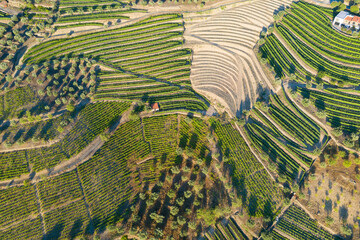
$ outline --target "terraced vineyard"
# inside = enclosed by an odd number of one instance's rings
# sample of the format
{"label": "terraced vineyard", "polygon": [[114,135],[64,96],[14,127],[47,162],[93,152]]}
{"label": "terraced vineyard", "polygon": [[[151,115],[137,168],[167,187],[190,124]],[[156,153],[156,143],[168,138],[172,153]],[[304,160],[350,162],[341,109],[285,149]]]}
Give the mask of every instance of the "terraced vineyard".
{"label": "terraced vineyard", "polygon": [[[344,84],[356,85],[359,77],[359,64],[357,58],[359,51],[357,47],[359,43],[358,39],[343,34],[332,28],[330,9],[323,8],[301,1],[292,5],[276,26],[276,32],[266,37],[266,42],[260,47],[262,56],[272,66],[277,77],[299,82],[307,83],[306,88],[302,85],[292,83],[288,85],[289,91],[293,92],[297,91],[302,97],[305,107],[311,105],[315,107],[315,113],[322,118],[326,118],[331,128],[340,128],[345,134],[346,139],[358,130],[356,101],[357,97],[356,91],[351,92],[341,88]],[[350,147],[356,148],[357,144],[347,140],[343,143]],[[338,84],[338,88],[334,88],[334,84]],[[304,22],[304,16],[309,20]],[[316,84],[316,90],[311,86]]]}
{"label": "terraced vineyard", "polygon": [[[135,121],[131,121],[121,126],[117,131],[101,149],[87,162],[79,166],[79,175],[89,206],[89,210],[95,227],[104,226],[104,224],[113,223],[119,219],[119,215],[129,203],[129,199],[132,191],[136,191],[129,186],[131,173],[129,170],[130,165],[137,159],[141,159],[150,154],[150,146],[143,140],[141,124],[139,120]],[[123,146],[120,148],[114,148],[114,146]]]}
{"label": "terraced vineyard", "polygon": [[[352,203],[358,199],[359,161],[360,96],[358,91],[360,44],[356,30],[333,26],[332,22],[337,13],[346,8],[344,4],[332,3],[333,10],[303,1],[279,0],[210,1],[176,0],[142,1],[74,0],[47,1],[35,0],[19,6],[15,1],[2,1],[1,8],[0,43],[0,239],[80,239],[84,240],[119,239],[273,239],[277,240],[338,239],[337,235],[358,240],[359,215]],[[352,1],[351,12],[357,3]],[[338,214],[340,219],[333,219],[334,214]]]}
{"label": "terraced vineyard", "polygon": [[292,1],[260,1],[246,2],[237,7],[223,12],[213,17],[208,18],[203,23],[195,17],[190,16],[186,18],[187,29],[185,33],[185,37],[189,45],[194,44],[194,57],[191,78],[192,83],[195,89],[204,94],[219,101],[223,105],[229,109],[233,115],[240,116],[242,110],[250,109],[256,101],[257,96],[261,95],[264,90],[273,88],[263,71],[253,49],[256,44],[261,31],[270,24],[274,11],[283,6],[288,4]]}
{"label": "terraced vineyard", "polygon": [[20,187],[13,187],[5,189],[0,189],[1,195],[1,203],[0,214],[1,218],[0,225],[0,235],[2,238],[13,239],[29,238],[34,237],[38,237],[43,235],[43,231],[41,223],[41,217],[38,211],[34,186],[22,186]]}
{"label": "terraced vineyard", "polygon": [[82,1],[64,0],[59,1],[59,16],[55,25],[57,30],[62,29],[68,29],[92,27],[106,27],[110,25],[116,24],[130,19],[129,15],[139,13],[145,13],[145,10],[136,9],[132,8],[129,4],[125,2],[103,1]]}
{"label": "terraced vineyard", "polygon": [[64,136],[60,141],[48,147],[35,148],[26,150],[7,152],[1,153],[0,160],[3,167],[0,172],[0,180],[18,177],[22,174],[29,173],[30,168],[36,172],[47,168],[51,168],[63,161],[78,153],[88,145],[97,136],[110,126],[115,121],[120,117],[121,113],[129,107],[129,103],[104,102],[102,103],[91,104],[85,107],[79,114],[76,122],[69,133]]}
{"label": "terraced vineyard", "polygon": [[65,56],[71,52],[72,55],[84,55],[97,60],[100,64],[115,70],[111,72],[101,71],[99,82],[95,96],[96,100],[130,100],[156,102],[160,103],[162,111],[183,108],[193,110],[206,110],[209,105],[208,101],[195,92],[189,87],[183,87],[189,84],[191,50],[183,48],[183,34],[184,28],[181,14],[167,14],[153,16],[123,27],[118,27],[66,39],[47,41],[31,49],[25,57],[25,61],[34,62],[40,62],[45,59]]}
{"label": "terraced vineyard", "polygon": [[261,155],[269,156],[269,165],[277,165],[276,172],[281,176],[286,176],[289,182],[296,180],[301,180],[303,173],[309,169],[313,162],[313,152],[328,142],[329,138],[325,130],[304,114],[288,97],[284,91],[281,99],[277,94],[270,97],[269,106],[262,104],[258,104],[258,107],[253,109],[250,117],[251,121],[246,126],[247,134]]}
{"label": "terraced vineyard", "polygon": [[355,132],[359,130],[360,125],[358,116],[359,112],[360,96],[355,93],[348,93],[336,88],[328,88],[323,91],[319,91],[314,89],[298,88],[298,91],[304,98],[313,100],[317,108],[326,112],[326,118],[329,123],[332,127],[339,127],[350,132]]}
{"label": "terraced vineyard", "polygon": [[217,224],[215,230],[212,234],[208,233],[205,235],[206,239],[212,240],[212,239],[216,240],[217,239],[236,240],[244,240],[248,239],[246,235],[245,236],[241,229],[233,218],[230,218],[225,225],[223,222]]}
{"label": "terraced vineyard", "polygon": [[315,76],[304,68],[284,46],[280,41],[275,35],[271,34],[272,35],[268,36],[266,42],[261,47],[262,57],[268,60],[269,64],[273,67],[275,72],[278,77],[282,78],[286,77],[290,77],[295,80],[301,82],[305,82],[315,78]]}
{"label": "terraced vineyard", "polygon": [[184,88],[180,85],[176,84],[176,85],[146,77],[139,77],[135,74],[125,73],[119,72],[106,72],[100,73],[99,85],[96,92],[95,97],[96,100],[105,100],[128,101],[132,100],[149,102],[151,104],[156,102],[160,105],[160,109],[166,111],[166,110],[185,109],[199,111],[207,110],[209,104],[207,100],[197,94],[190,88]]}
{"label": "terraced vineyard", "polygon": [[281,234],[283,232],[292,237],[299,240],[304,239],[338,239],[332,235],[318,226],[317,222],[313,219],[309,217],[307,213],[303,210],[295,205],[292,205],[285,213],[276,225],[275,230],[276,231]]}
{"label": "terraced vineyard", "polygon": [[181,148],[188,149],[190,153],[205,159],[209,152],[208,145],[208,140],[207,136],[208,128],[207,123],[197,118],[192,119],[190,122],[188,118],[182,118],[180,122],[180,128],[179,145]]}
{"label": "terraced vineyard", "polygon": [[216,120],[212,120],[211,123],[215,133],[221,143],[221,154],[228,159],[234,170],[235,168],[233,179],[233,184],[239,195],[245,194],[244,198],[249,195],[252,202],[247,203],[250,205],[255,204],[256,208],[250,210],[252,215],[261,214],[263,213],[271,215],[274,210],[276,205],[280,202],[282,197],[278,193],[279,189],[272,181],[262,165],[255,157],[246,144],[239,132],[233,128],[233,126],[229,124],[222,124]]}
{"label": "terraced vineyard", "polygon": [[[85,34],[67,39],[59,39],[47,41],[32,48],[26,55],[24,59],[28,62],[40,62],[50,58],[65,56],[70,53],[73,55],[85,55],[121,70],[138,75],[143,75],[147,77],[179,84],[189,84],[189,78],[191,49],[182,49],[182,36],[184,29],[181,14],[167,14],[161,15],[153,16],[124,27],[119,27],[88,34]],[[122,51],[120,55],[118,51]]]}
{"label": "terraced vineyard", "polygon": [[[332,28],[327,9],[318,7],[301,1],[295,4],[292,4],[291,9],[281,20],[276,27],[276,36],[270,36],[262,48],[263,56],[268,59],[270,63],[275,69],[277,75],[281,77],[285,74],[288,76],[294,74],[302,81],[310,80],[317,72],[324,72],[327,77],[331,78],[331,82],[337,82],[353,84],[357,84],[359,73],[357,57],[359,53],[358,46],[360,40],[345,36]],[[308,66],[302,66],[288,51],[296,53],[298,57]],[[312,74],[305,70],[312,68]],[[279,46],[275,50],[274,45]],[[307,20],[303,20],[305,15]],[[277,38],[281,37],[280,42]]]}
{"label": "terraced vineyard", "polygon": [[32,105],[32,104],[36,103],[38,99],[35,93],[30,87],[26,86],[27,87],[20,88],[14,89],[16,90],[6,92],[4,95],[1,95],[0,100],[0,118],[3,120],[8,119],[6,118],[13,117],[20,110]]}
{"label": "terraced vineyard", "polygon": [[154,156],[160,158],[164,158],[173,157],[175,156],[167,156],[169,153],[174,155],[177,148],[177,139],[173,137],[177,135],[178,127],[178,121],[176,115],[172,115],[170,116],[163,116],[148,118],[143,119],[144,130],[144,134],[145,140],[149,142]]}

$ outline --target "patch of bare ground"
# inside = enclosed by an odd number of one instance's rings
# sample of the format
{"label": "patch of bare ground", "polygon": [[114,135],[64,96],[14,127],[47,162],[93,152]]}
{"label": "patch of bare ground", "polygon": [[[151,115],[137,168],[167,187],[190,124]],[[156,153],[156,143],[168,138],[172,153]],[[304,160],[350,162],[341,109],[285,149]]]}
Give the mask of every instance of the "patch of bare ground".
{"label": "patch of bare ground", "polygon": [[240,116],[243,109],[250,109],[255,102],[257,97],[265,91],[270,89],[274,91],[274,89],[263,70],[254,51],[260,32],[272,22],[272,15],[276,11],[291,3],[291,1],[257,1],[245,2],[238,6],[220,13],[208,16],[195,18],[193,14],[185,17],[185,32],[184,36],[187,44],[194,50],[193,59],[193,64],[191,70],[191,82],[196,90],[204,92],[206,96],[209,94],[226,103],[233,115]]}
{"label": "patch of bare ground", "polygon": [[[301,189],[302,194],[298,199],[299,203],[305,207],[314,218],[318,220],[320,224],[330,232],[334,234],[339,234],[341,225],[349,225],[353,230],[353,234],[352,239],[360,239],[359,227],[360,221],[360,179],[359,177],[360,165],[355,163],[359,155],[345,151],[337,146],[333,140],[324,150],[323,152],[313,165],[309,175],[304,183],[303,189]],[[350,167],[345,166],[347,161],[351,162]]]}

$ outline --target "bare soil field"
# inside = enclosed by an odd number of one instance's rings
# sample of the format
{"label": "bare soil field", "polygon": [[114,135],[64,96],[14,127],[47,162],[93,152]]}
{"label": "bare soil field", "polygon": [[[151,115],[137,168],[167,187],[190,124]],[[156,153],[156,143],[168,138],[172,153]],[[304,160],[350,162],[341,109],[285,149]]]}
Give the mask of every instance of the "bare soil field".
{"label": "bare soil field", "polygon": [[[360,235],[359,229],[360,217],[360,201],[359,186],[356,182],[356,175],[359,171],[359,166],[353,162],[351,166],[347,168],[343,167],[343,162],[347,160],[353,161],[354,155],[352,154],[348,154],[343,157],[339,157],[334,165],[330,166],[328,162],[324,157],[324,154],[329,154],[329,152],[338,150],[333,140],[327,147],[324,152],[314,164],[311,171],[311,174],[305,182],[302,192],[306,195],[304,199],[299,198],[300,203],[304,205],[308,211],[312,213],[313,215],[320,223],[336,232],[340,232],[340,226],[349,224],[353,226],[353,239],[359,239]],[[322,162],[326,162],[326,166]]]}
{"label": "bare soil field", "polygon": [[257,98],[266,89],[273,89],[273,87],[262,69],[254,51],[254,48],[260,36],[260,32],[269,26],[272,21],[273,14],[287,6],[292,1],[249,1],[230,9],[216,15],[212,16],[213,11],[205,12],[198,16],[190,15],[185,15],[185,26],[186,30],[184,36],[187,44],[193,48],[193,62],[191,74],[191,80],[195,89],[207,95],[208,92],[210,96],[215,95],[220,103],[226,103],[225,107],[235,115],[241,115],[242,110],[251,108]]}

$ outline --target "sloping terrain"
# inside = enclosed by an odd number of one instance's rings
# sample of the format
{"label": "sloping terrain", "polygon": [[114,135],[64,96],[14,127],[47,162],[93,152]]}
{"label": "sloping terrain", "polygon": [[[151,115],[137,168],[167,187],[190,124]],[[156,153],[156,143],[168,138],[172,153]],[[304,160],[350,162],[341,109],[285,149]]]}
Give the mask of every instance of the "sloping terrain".
{"label": "sloping terrain", "polygon": [[186,30],[184,35],[187,44],[191,45],[194,50],[193,59],[193,63],[191,71],[191,81],[195,89],[216,99],[230,110],[233,115],[240,116],[242,110],[251,108],[260,94],[266,89],[273,89],[272,85],[263,71],[253,49],[259,39],[260,33],[263,29],[268,27],[273,20],[273,14],[278,12],[291,3],[291,1],[274,0],[261,0],[257,1],[245,2],[241,6],[227,10],[219,14],[206,18],[203,22],[199,21],[194,22],[190,19],[185,19],[185,23]]}
{"label": "sloping terrain", "polygon": [[294,3],[288,0],[226,0],[213,2],[192,0],[157,1],[147,0],[122,2],[105,0],[31,1],[0,14],[6,22],[0,26],[0,193],[0,239],[79,239],[83,240],[138,239],[227,239],[337,239],[339,234],[347,240],[359,238],[359,194],[360,134],[358,77],[359,73],[359,41],[355,30],[332,29],[331,20],[345,5],[325,8],[302,1]]}

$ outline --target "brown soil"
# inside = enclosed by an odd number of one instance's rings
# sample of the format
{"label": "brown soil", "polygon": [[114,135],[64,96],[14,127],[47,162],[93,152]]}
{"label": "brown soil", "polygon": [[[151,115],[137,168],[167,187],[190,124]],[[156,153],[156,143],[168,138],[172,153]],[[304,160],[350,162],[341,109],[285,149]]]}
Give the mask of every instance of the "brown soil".
{"label": "brown soil", "polygon": [[[327,165],[326,169],[320,166],[320,162],[324,161],[328,163],[328,159],[323,159],[324,155],[321,155],[314,164],[311,171],[314,175],[306,180],[302,192],[306,195],[305,199],[299,199],[299,202],[307,208],[320,223],[334,230],[335,234],[340,232],[340,226],[345,223],[353,227],[354,225],[359,225],[360,221],[359,216],[360,218],[360,192],[360,180],[356,178],[356,174],[359,174],[360,166],[354,163],[348,168],[343,167],[343,161],[352,157],[351,155],[344,158],[345,159],[340,158],[335,165],[331,166]],[[360,239],[360,234],[359,229],[355,226],[353,239]],[[334,223],[328,226],[325,222],[325,218],[329,216],[334,219]],[[324,151],[325,154],[331,148],[337,148],[333,141]]]}

